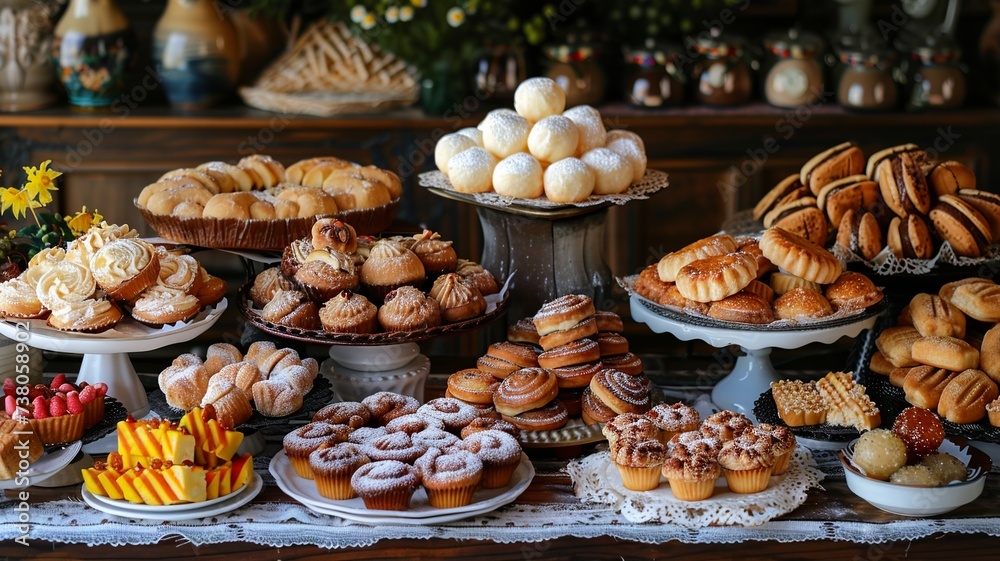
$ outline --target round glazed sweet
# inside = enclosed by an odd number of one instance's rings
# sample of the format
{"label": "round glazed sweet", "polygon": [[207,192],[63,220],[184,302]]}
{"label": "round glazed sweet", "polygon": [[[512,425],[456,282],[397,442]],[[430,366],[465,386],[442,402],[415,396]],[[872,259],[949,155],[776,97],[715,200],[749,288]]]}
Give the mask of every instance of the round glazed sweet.
{"label": "round glazed sweet", "polygon": [[596,148],[605,147],[607,143],[607,133],[601,115],[595,108],[585,105],[580,105],[567,110],[562,115],[572,120],[577,126],[580,136],[576,154],[583,154]]}
{"label": "round glazed sweet", "polygon": [[516,89],[514,99],[514,106],[517,113],[530,122],[535,123],[547,117],[563,113],[566,103],[565,91],[554,80],[543,77],[536,77],[524,81]]}
{"label": "round glazed sweet", "polygon": [[447,174],[448,170],[448,163],[453,156],[464,151],[478,146],[476,142],[468,136],[455,133],[446,135],[439,140],[436,145],[434,155],[436,164],[439,170]]}
{"label": "round glazed sweet", "polygon": [[501,195],[518,198],[526,198],[531,199],[539,197],[543,194],[543,169],[538,160],[528,153],[518,152],[507,157],[498,163],[494,169],[492,181],[494,190]]}
{"label": "round glazed sweet", "polygon": [[554,163],[575,155],[579,141],[579,132],[574,122],[568,118],[561,115],[552,115],[539,121],[533,126],[528,138],[528,151],[540,161]]}
{"label": "round glazed sweet", "polygon": [[552,164],[545,170],[543,178],[544,193],[550,201],[558,203],[572,203],[584,201],[590,197],[594,190],[597,175],[581,160],[573,157],[568,157]]}
{"label": "round glazed sweet", "polygon": [[484,148],[474,147],[454,155],[448,160],[447,175],[454,189],[459,192],[466,193],[483,193],[491,190],[493,173],[497,163],[496,157]]}
{"label": "round glazed sweet", "polygon": [[633,174],[632,166],[626,158],[606,148],[599,147],[585,153],[580,157],[584,164],[594,172],[595,178],[594,193],[599,195],[618,194],[626,191],[632,182]]}
{"label": "round glazed sweet", "polygon": [[647,163],[647,157],[645,152],[641,145],[632,138],[623,137],[608,142],[606,148],[618,154],[628,160],[632,167],[633,172],[632,183],[640,182],[645,174]]}
{"label": "round glazed sweet", "polygon": [[502,159],[519,152],[527,151],[527,141],[532,127],[531,123],[518,115],[502,114],[486,121],[483,130],[483,136],[484,148],[497,157]]}

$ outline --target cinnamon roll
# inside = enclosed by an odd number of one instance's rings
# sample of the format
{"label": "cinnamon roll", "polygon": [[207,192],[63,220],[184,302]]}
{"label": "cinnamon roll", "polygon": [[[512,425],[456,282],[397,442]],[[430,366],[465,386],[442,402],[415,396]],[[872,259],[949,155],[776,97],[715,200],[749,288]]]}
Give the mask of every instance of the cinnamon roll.
{"label": "cinnamon roll", "polygon": [[374,510],[407,510],[413,494],[419,485],[419,478],[414,467],[398,461],[374,461],[360,467],[351,478],[351,485],[355,492],[362,498],[366,508]]}
{"label": "cinnamon roll", "polygon": [[521,368],[512,362],[493,356],[487,354],[477,359],[477,369],[499,379],[505,378],[515,371]]}
{"label": "cinnamon roll", "polygon": [[395,460],[411,464],[426,452],[426,446],[413,442],[409,434],[399,431],[374,439],[362,445],[363,452],[374,461]]}
{"label": "cinnamon roll", "polygon": [[589,339],[580,339],[546,351],[538,355],[538,363],[542,368],[551,369],[572,366],[596,361],[601,358],[601,351],[598,343]]}
{"label": "cinnamon roll", "polygon": [[447,430],[457,433],[474,419],[481,415],[478,409],[457,399],[451,398],[437,398],[429,401],[420,407],[417,412],[418,415],[439,419],[444,423]]}
{"label": "cinnamon roll", "polygon": [[380,425],[384,425],[396,418],[404,415],[416,413],[420,405],[415,398],[391,392],[378,392],[362,400],[362,404],[368,408],[371,414],[373,421]]}
{"label": "cinnamon roll", "polygon": [[344,291],[327,301],[319,311],[319,319],[325,331],[335,333],[374,333],[377,328],[377,307],[366,299],[363,295],[348,291]]}
{"label": "cinnamon roll", "polygon": [[445,430],[445,424],[443,420],[439,418],[431,417],[417,413],[398,416],[385,424],[385,431],[387,434],[397,432],[404,432],[412,436],[415,434],[428,429],[432,429]]}
{"label": "cinnamon roll", "polygon": [[129,300],[157,282],[160,270],[160,262],[154,246],[142,240],[134,238],[127,238],[110,242],[96,252],[90,260],[89,266],[98,286],[111,297],[118,300]]}
{"label": "cinnamon roll", "polygon": [[460,437],[464,439],[475,433],[490,430],[496,430],[507,433],[516,438],[520,436],[520,429],[507,421],[500,419],[488,417],[480,417],[475,419],[462,429]]}
{"label": "cinnamon roll", "polygon": [[558,391],[556,376],[549,371],[539,368],[526,368],[515,371],[505,378],[494,394],[494,406],[500,414],[512,417],[529,410],[541,408],[556,398]]}
{"label": "cinnamon roll", "polygon": [[539,335],[543,337],[551,333],[568,330],[581,323],[595,314],[594,304],[590,297],[582,295],[566,295],[544,304],[533,318],[534,324]]}
{"label": "cinnamon roll", "polygon": [[532,367],[538,367],[538,355],[535,350],[529,347],[505,341],[501,341],[490,345],[487,351],[487,355],[505,360],[523,368]]}
{"label": "cinnamon roll", "polygon": [[312,421],[316,422],[320,421],[332,424],[341,424],[346,425],[354,429],[367,425],[371,418],[371,414],[367,407],[360,403],[356,402],[338,402],[325,406],[313,415]]}
{"label": "cinnamon roll", "polygon": [[493,404],[493,394],[499,385],[497,379],[489,373],[476,369],[466,369],[452,374],[447,381],[448,389],[453,396],[467,402],[479,404]]}
{"label": "cinnamon roll", "polygon": [[559,429],[566,425],[569,417],[566,406],[559,399],[555,399],[543,407],[524,412],[515,416],[503,416],[503,420],[512,424],[521,430],[531,430],[538,431]]}
{"label": "cinnamon roll", "polygon": [[454,323],[477,317],[486,311],[486,303],[478,289],[463,284],[459,276],[453,273],[448,273],[438,278],[433,285],[430,294],[439,304],[443,321],[447,323]]}
{"label": "cinnamon roll", "polygon": [[627,413],[643,413],[649,410],[650,406],[649,388],[645,382],[639,378],[613,369],[607,369],[594,376],[589,386],[595,396],[618,414]]}
{"label": "cinnamon roll", "polygon": [[584,423],[589,425],[606,423],[615,417],[617,413],[594,395],[589,386],[583,390],[582,401],[582,410],[581,415]]}
{"label": "cinnamon roll", "polygon": [[556,377],[558,385],[560,389],[571,389],[588,387],[592,378],[598,373],[605,369],[605,367],[602,362],[594,362],[583,364],[553,368],[550,369]]}
{"label": "cinnamon roll", "polygon": [[441,312],[438,302],[412,286],[402,286],[385,296],[385,303],[378,311],[377,316],[380,324],[384,330],[392,332],[401,331],[410,331],[435,327],[441,324]]}
{"label": "cinnamon roll", "polygon": [[352,258],[345,254],[335,250],[327,248],[314,250],[307,257],[295,274],[295,279],[309,298],[317,302],[325,302],[345,290],[353,290],[358,287],[359,277]]}

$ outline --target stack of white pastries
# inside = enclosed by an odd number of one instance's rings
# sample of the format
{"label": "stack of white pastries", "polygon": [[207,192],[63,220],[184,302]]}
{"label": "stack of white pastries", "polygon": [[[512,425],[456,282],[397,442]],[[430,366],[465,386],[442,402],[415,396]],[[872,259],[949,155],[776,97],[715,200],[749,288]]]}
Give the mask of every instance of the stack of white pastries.
{"label": "stack of white pastries", "polygon": [[622,130],[607,131],[599,112],[592,107],[584,105],[566,109],[565,91],[549,78],[532,78],[520,84],[515,93],[515,110],[499,109],[490,112],[476,128],[466,128],[442,137],[435,147],[435,161],[439,170],[446,175],[455,190],[464,193],[484,193],[492,191],[508,197],[534,199],[544,196],[552,202],[563,203],[581,202],[593,195],[612,195],[622,193],[645,176],[647,160],[643,141],[637,134]]}

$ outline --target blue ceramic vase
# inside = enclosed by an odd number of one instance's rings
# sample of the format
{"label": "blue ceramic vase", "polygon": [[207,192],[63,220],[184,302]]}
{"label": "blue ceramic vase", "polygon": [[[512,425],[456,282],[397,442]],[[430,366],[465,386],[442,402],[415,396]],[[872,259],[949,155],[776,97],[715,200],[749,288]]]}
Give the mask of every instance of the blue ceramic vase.
{"label": "blue ceramic vase", "polygon": [[66,90],[70,103],[80,107],[105,107],[111,105],[122,98],[125,86],[125,76],[134,56],[134,38],[127,19],[114,0],[72,0],[56,27],[53,48],[54,59],[59,78]]}

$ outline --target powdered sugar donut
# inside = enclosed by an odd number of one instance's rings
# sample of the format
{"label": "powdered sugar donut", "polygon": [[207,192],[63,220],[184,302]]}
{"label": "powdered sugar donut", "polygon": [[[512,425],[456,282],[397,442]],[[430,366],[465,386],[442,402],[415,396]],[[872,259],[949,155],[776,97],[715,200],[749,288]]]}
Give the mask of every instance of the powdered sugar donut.
{"label": "powdered sugar donut", "polygon": [[645,153],[645,147],[643,139],[636,133],[622,129],[615,129],[611,130],[608,130],[606,134],[606,139],[608,144],[621,138],[628,138],[634,140],[641,148]]}
{"label": "powdered sugar donut", "polygon": [[552,164],[544,172],[544,191],[546,196],[550,201],[558,203],[572,203],[584,201],[593,193],[596,179],[595,173],[580,159],[569,157]]}
{"label": "powdered sugar donut", "polygon": [[633,173],[632,182],[639,182],[645,174],[647,163],[647,158],[644,150],[641,145],[631,138],[627,137],[620,137],[608,142],[607,148],[628,160],[632,167]]}
{"label": "powdered sugar donut", "polygon": [[532,127],[531,123],[519,115],[501,114],[489,120],[483,130],[484,148],[501,160],[515,153],[527,151],[527,140]]}
{"label": "powdered sugar donut", "polygon": [[632,167],[628,160],[611,150],[602,147],[591,150],[584,154],[581,159],[595,174],[595,182],[594,193],[599,195],[618,194],[626,191],[631,183],[633,175]]}
{"label": "powdered sugar donut", "polygon": [[490,191],[492,187],[492,179],[497,160],[492,154],[483,148],[474,147],[452,156],[449,161],[447,174],[454,189],[459,192],[466,193],[482,193]]}
{"label": "powdered sugar donut", "polygon": [[435,162],[439,170],[447,174],[448,162],[454,155],[477,146],[473,139],[468,136],[457,134],[447,134],[439,140],[435,147]]}
{"label": "powdered sugar donut", "polygon": [[493,174],[493,188],[499,194],[506,196],[520,198],[536,198],[541,196],[543,192],[543,170],[541,164],[534,157],[527,153],[520,152],[506,158],[497,164]]}
{"label": "powdered sugar donut", "polygon": [[584,154],[589,151],[607,145],[607,133],[599,112],[591,106],[581,105],[567,110],[562,114],[576,123],[579,133],[579,143],[577,149],[577,154]]}
{"label": "powdered sugar donut", "polygon": [[482,132],[479,128],[473,127],[468,127],[460,130],[455,133],[461,135],[466,136],[473,140],[478,147],[483,147],[483,137]]}
{"label": "powdered sugar donut", "polygon": [[515,92],[514,105],[517,113],[532,123],[537,122],[549,116],[561,114],[565,108],[566,100],[565,91],[554,81],[548,78],[539,77],[526,80],[519,85]]}
{"label": "powdered sugar donut", "polygon": [[508,108],[498,108],[500,109],[495,109],[489,112],[483,120],[477,125],[477,129],[481,131],[485,130],[485,129],[493,119],[503,115],[517,115],[516,111]]}
{"label": "powdered sugar donut", "polygon": [[528,138],[528,151],[540,161],[549,163],[556,162],[568,157],[574,156],[579,142],[579,132],[574,122],[568,118],[560,115],[553,115],[540,120],[533,126]]}

